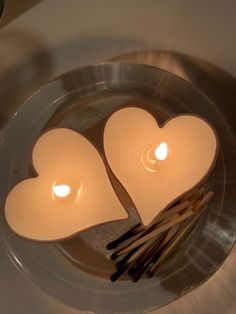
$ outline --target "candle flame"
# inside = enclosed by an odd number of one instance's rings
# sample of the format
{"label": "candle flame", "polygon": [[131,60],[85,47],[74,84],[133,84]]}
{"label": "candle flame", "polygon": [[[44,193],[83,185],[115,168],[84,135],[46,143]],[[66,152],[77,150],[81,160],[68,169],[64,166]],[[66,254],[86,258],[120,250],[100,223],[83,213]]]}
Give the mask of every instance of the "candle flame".
{"label": "candle flame", "polygon": [[165,160],[167,158],[168,154],[168,146],[166,142],[162,142],[160,145],[155,148],[154,154],[156,159],[159,160]]}
{"label": "candle flame", "polygon": [[57,197],[64,198],[70,195],[71,193],[71,187],[69,185],[63,184],[61,185],[55,185],[52,187],[53,191],[53,192]]}

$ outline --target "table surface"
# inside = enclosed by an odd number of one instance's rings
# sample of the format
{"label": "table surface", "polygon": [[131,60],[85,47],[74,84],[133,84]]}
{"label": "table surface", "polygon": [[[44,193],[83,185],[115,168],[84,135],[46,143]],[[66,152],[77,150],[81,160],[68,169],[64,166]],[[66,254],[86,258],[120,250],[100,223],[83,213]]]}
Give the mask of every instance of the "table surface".
{"label": "table surface", "polygon": [[[236,7],[236,2],[227,0],[223,3],[219,0],[210,1],[180,0],[147,0],[103,0],[97,1],[89,0],[85,1],[75,0],[45,0],[38,3],[26,12],[0,30],[0,58],[5,61],[0,65],[0,83],[6,74],[10,75],[9,69],[13,69],[20,63],[26,69],[32,69],[27,80],[28,87],[24,92],[17,90],[18,80],[13,87],[17,96],[17,102],[11,102],[11,96],[5,92],[4,98],[0,91],[0,100],[7,100],[6,108],[0,105],[0,126],[4,124],[17,107],[34,89],[47,80],[59,74],[76,67],[104,60],[122,54],[133,51],[166,50],[173,50],[199,57],[211,62],[232,74],[236,77],[236,37],[231,34],[236,27],[235,11]],[[195,314],[216,313],[232,314],[236,312],[236,274],[234,270],[236,265],[236,251],[234,248],[226,261],[214,276],[206,283],[186,296],[153,313],[170,314]],[[70,308],[45,294],[26,280],[13,266],[1,247],[0,252],[0,290],[1,312],[7,314],[33,313],[38,314],[52,313],[63,314],[82,313],[77,310]],[[43,55],[43,64],[47,66],[46,71],[41,72],[40,65],[41,59],[36,59],[40,51]],[[149,58],[146,63],[154,63]]]}

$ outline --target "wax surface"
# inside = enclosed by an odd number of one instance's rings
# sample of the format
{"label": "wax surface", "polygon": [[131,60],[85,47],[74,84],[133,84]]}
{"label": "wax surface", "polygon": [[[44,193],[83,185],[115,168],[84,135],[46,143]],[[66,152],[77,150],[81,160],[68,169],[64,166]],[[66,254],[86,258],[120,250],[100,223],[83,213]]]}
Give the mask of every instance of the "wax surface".
{"label": "wax surface", "polygon": [[45,241],[51,241],[63,239],[95,225],[115,220],[127,218],[127,213],[122,206],[113,190],[110,182],[103,162],[99,154],[92,144],[85,138],[79,134],[68,129],[55,129],[44,134],[36,143],[33,152],[33,164],[38,174],[38,177],[25,180],[17,185],[13,189],[8,195],[5,206],[5,214],[7,222],[14,231],[20,235],[34,240]]}
{"label": "wax surface", "polygon": [[[163,127],[159,127],[154,117],[149,113],[142,109],[131,107],[127,107],[116,112],[108,119],[104,132],[104,145],[106,157],[113,172],[123,185],[131,197],[139,213],[144,225],[148,225],[158,214],[176,199],[199,183],[206,175],[214,163],[217,151],[217,140],[215,132],[206,121],[198,117],[190,115],[184,115],[176,117],[168,121]],[[168,148],[167,152],[158,150]],[[157,159],[159,154],[160,160]]]}

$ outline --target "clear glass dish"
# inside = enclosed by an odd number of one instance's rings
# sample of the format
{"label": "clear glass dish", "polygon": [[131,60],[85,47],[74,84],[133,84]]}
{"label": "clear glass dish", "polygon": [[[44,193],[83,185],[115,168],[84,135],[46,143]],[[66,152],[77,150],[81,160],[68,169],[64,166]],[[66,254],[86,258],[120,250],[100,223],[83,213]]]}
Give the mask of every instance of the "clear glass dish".
{"label": "clear glass dish", "polygon": [[[2,184],[0,194],[1,208],[3,209],[7,192],[18,182],[32,175],[31,162],[31,153],[34,143],[42,131],[54,127],[67,127],[85,134],[99,147],[101,143],[101,126],[108,115],[114,110],[127,103],[142,105],[156,115],[161,122],[179,113],[193,113],[203,116],[214,125],[219,134],[221,146],[220,156],[210,179],[215,196],[197,227],[176,253],[166,262],[158,276],[151,279],[143,279],[134,284],[127,280],[111,283],[103,273],[109,273],[110,267],[105,261],[105,254],[88,239],[94,235],[92,230],[73,240],[84,243],[83,250],[88,252],[83,262],[67,252],[66,245],[56,244],[41,244],[22,239],[13,234],[6,225],[2,209],[0,218],[1,241],[12,261],[23,274],[45,292],[66,304],[84,311],[100,313],[139,313],[163,306],[195,288],[208,279],[221,265],[229,253],[235,241],[235,217],[230,196],[225,169],[230,170],[230,163],[235,147],[234,139],[227,123],[217,106],[191,84],[168,72],[154,67],[140,64],[118,63],[113,62],[93,65],[71,71],[62,75],[47,83],[26,100],[7,125],[0,139],[0,163]],[[102,256],[99,262],[91,266],[92,260],[98,259],[98,254]],[[104,230],[96,233],[103,237]]]}

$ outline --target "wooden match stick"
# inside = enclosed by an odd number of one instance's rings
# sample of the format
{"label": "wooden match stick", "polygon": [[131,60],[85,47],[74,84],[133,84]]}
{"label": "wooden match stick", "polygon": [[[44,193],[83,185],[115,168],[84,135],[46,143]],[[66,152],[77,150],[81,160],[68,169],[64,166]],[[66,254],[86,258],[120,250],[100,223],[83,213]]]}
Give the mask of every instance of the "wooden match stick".
{"label": "wooden match stick", "polygon": [[134,265],[128,271],[129,274],[134,282],[138,281],[142,275],[144,273],[147,266],[152,261],[154,254],[155,256],[158,251],[159,253],[159,248],[162,242],[164,237],[160,237],[154,241],[154,244],[149,247],[144,253],[139,255],[140,256],[136,258]]}
{"label": "wooden match stick", "polygon": [[110,279],[112,282],[116,281],[119,277],[127,271],[134,265],[134,261],[129,263],[123,263],[125,264],[120,267],[119,268],[115,273],[111,275]]}
{"label": "wooden match stick", "polygon": [[206,189],[204,186],[199,186],[201,187],[197,187],[190,191],[185,194],[182,200],[182,201],[186,200],[190,200],[189,201],[193,198],[196,198],[202,194]]}
{"label": "wooden match stick", "polygon": [[[107,244],[107,249],[109,250],[113,249],[119,245],[127,240],[128,241],[135,240],[141,236],[140,232],[144,232],[148,230],[144,230],[140,223],[139,224],[135,226],[128,231],[119,238]],[[173,218],[173,215],[178,213],[185,209],[189,206],[190,202],[186,200],[174,206],[167,210],[162,214],[158,215],[150,227],[156,225],[162,221],[169,218]],[[133,239],[131,238],[139,234],[139,236],[138,236]],[[125,246],[129,243],[125,243],[125,245],[123,246]]]}
{"label": "wooden match stick", "polygon": [[116,263],[116,269],[118,270],[124,267],[125,265],[126,264],[131,262],[130,257],[132,257],[135,253],[141,246],[139,246],[132,250]]}
{"label": "wooden match stick", "polygon": [[163,221],[163,220],[167,219],[173,215],[178,213],[182,211],[187,208],[190,204],[191,203],[187,200],[186,200],[182,202],[166,211],[162,214],[160,213],[157,217],[155,221],[155,223],[159,221]]}
{"label": "wooden match stick", "polygon": [[201,207],[199,206],[197,209],[197,214],[189,223],[185,225],[184,229],[180,229],[178,233],[176,238],[173,239],[167,247],[163,254],[151,268],[147,271],[147,275],[148,277],[152,277],[156,272],[159,268],[162,262],[172,253],[174,248],[182,238],[191,228],[192,227],[196,226],[195,225],[196,220],[198,219],[201,213],[205,210],[207,202],[205,201],[208,200],[208,203],[210,199],[213,195],[213,193],[209,193],[207,197],[203,203],[205,203],[205,206]]}
{"label": "wooden match stick", "polygon": [[146,259],[145,262],[140,265],[137,265],[137,267],[134,266],[128,271],[134,282],[137,282],[146,271],[158,260],[164,251],[165,250],[165,246],[172,240],[179,230],[180,229],[179,225],[175,225],[163,238],[163,239],[158,246],[159,247],[155,247],[150,256],[150,258]]}
{"label": "wooden match stick", "polygon": [[147,249],[153,246],[157,241],[157,239],[155,238],[149,240],[140,247],[139,248],[129,259],[128,262],[130,262],[134,260],[139,256],[144,253]]}
{"label": "wooden match stick", "polygon": [[174,219],[171,221],[163,225],[162,225],[153,231],[144,236],[139,239],[138,239],[123,249],[116,252],[119,255],[117,256],[122,255],[127,252],[139,245],[156,236],[168,230],[175,225],[185,220],[194,214],[195,213],[191,210],[189,210],[178,218]]}
{"label": "wooden match stick", "polygon": [[119,245],[119,244],[133,236],[138,233],[142,230],[143,230],[143,226],[142,228],[141,223],[139,223],[125,233],[117,239],[107,244],[106,248],[109,250],[113,249]]}
{"label": "wooden match stick", "polygon": [[163,220],[170,218],[175,214],[180,212],[188,207],[189,203],[188,201],[185,201],[175,206],[166,212],[162,214],[162,216],[156,219],[154,223],[147,229],[142,230],[137,232],[136,234],[132,235],[124,241],[123,242],[121,246],[119,246],[118,251],[117,251],[110,256],[113,257],[114,260],[117,252],[118,253],[121,250],[134,242],[138,239],[142,237],[146,234],[151,232],[160,222],[163,222]]}
{"label": "wooden match stick", "polygon": [[111,281],[117,280],[123,273],[127,271],[131,277],[133,281],[138,281],[145,272],[148,277],[153,276],[159,268],[163,261],[170,255],[171,255],[181,239],[195,227],[197,219],[207,206],[214,193],[211,191],[206,192],[206,188],[202,186],[188,194],[188,198],[181,201],[160,214],[156,218],[150,226],[145,230],[141,224],[135,226],[115,241],[113,241],[106,247],[113,248],[119,246],[117,250],[111,255],[112,260],[125,255],[122,259],[116,263],[117,271],[111,277]]}

